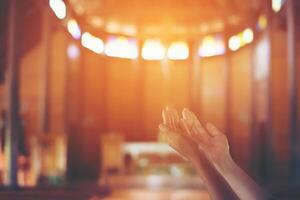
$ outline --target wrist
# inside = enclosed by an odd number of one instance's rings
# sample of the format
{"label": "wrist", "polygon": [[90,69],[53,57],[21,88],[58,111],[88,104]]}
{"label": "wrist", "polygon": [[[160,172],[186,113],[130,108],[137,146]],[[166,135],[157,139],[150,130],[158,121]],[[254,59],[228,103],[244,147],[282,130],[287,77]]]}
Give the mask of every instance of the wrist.
{"label": "wrist", "polygon": [[214,159],[213,163],[218,170],[224,171],[229,170],[233,168],[234,168],[235,164],[235,163],[232,158],[229,152],[225,153],[218,157]]}

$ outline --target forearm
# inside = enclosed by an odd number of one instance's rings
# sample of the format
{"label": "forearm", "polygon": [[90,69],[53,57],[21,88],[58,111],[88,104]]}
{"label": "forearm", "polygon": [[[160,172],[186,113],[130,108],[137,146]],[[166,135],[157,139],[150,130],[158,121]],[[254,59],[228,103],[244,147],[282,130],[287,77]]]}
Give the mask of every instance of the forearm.
{"label": "forearm", "polygon": [[240,199],[247,200],[262,200],[267,199],[267,196],[263,189],[255,183],[253,179],[246,174],[232,159],[230,155],[228,156],[224,156],[216,162],[215,166],[221,175],[228,183]]}
{"label": "forearm", "polygon": [[229,199],[234,200],[239,198],[236,195],[232,190],[228,184],[223,178],[209,162],[204,155],[200,154],[199,154],[197,158],[193,159],[192,163],[195,167],[198,173],[202,179],[206,187],[212,198],[212,199],[217,200],[225,200]]}

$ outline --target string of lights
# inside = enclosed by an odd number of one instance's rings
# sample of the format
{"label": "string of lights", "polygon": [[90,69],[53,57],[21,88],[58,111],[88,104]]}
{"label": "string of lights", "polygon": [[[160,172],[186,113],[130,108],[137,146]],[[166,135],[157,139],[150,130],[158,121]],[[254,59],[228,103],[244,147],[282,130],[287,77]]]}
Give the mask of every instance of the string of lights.
{"label": "string of lights", "polygon": [[[122,36],[109,36],[107,41],[105,42],[101,39],[87,32],[83,32],[75,19],[71,18],[67,19],[66,28],[73,38],[81,41],[82,46],[98,54],[105,54],[106,56],[130,59],[136,59],[139,55],[137,40],[133,38],[129,38]],[[149,38],[151,39],[146,39],[142,47],[141,55],[144,60],[161,60],[167,57],[169,60],[186,60],[189,56],[189,48],[187,42],[183,41],[177,41],[173,42],[166,48],[160,40],[156,38]],[[221,55],[225,54],[225,42],[222,36],[217,34],[203,37],[203,38],[199,45],[198,54],[201,57],[209,57]],[[248,27],[242,31],[230,37],[227,44],[231,51],[236,51],[242,47],[253,42],[254,38],[254,31]],[[67,6],[63,0],[49,0],[49,5],[58,19],[63,20],[67,17]],[[257,25],[259,30],[265,29],[268,23],[265,15],[261,15],[258,19]],[[274,12],[279,12],[284,2],[283,0],[272,0],[272,8]]]}

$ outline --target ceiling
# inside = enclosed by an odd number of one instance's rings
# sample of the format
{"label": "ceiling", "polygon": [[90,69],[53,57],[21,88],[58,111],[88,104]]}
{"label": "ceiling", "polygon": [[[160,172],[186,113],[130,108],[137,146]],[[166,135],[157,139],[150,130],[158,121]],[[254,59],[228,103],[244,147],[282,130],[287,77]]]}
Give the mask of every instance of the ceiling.
{"label": "ceiling", "polygon": [[85,26],[95,31],[100,30],[104,30],[111,33],[119,33],[127,35],[134,35],[138,34],[151,35],[156,35],[171,34],[175,35],[190,34],[205,34],[209,32],[218,32],[223,31],[225,26],[235,26],[244,23],[255,16],[261,9],[265,1],[257,0],[69,0],[69,3],[74,11],[84,22]]}

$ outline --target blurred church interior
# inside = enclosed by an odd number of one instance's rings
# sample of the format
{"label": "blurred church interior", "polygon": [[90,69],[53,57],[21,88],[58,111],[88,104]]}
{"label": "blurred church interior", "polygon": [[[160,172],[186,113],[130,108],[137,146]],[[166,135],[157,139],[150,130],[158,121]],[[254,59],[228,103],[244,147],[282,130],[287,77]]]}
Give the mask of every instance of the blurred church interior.
{"label": "blurred church interior", "polygon": [[168,106],[181,110],[186,107],[195,112],[202,122],[212,122],[227,135],[234,160],[257,182],[280,199],[300,199],[300,83],[298,77],[300,67],[300,1],[291,0],[80,0],[0,0],[0,199],[85,199],[89,200],[138,199],[164,200],[211,199],[193,167],[168,146],[160,141],[158,127],[162,120],[161,112],[164,107]]}

